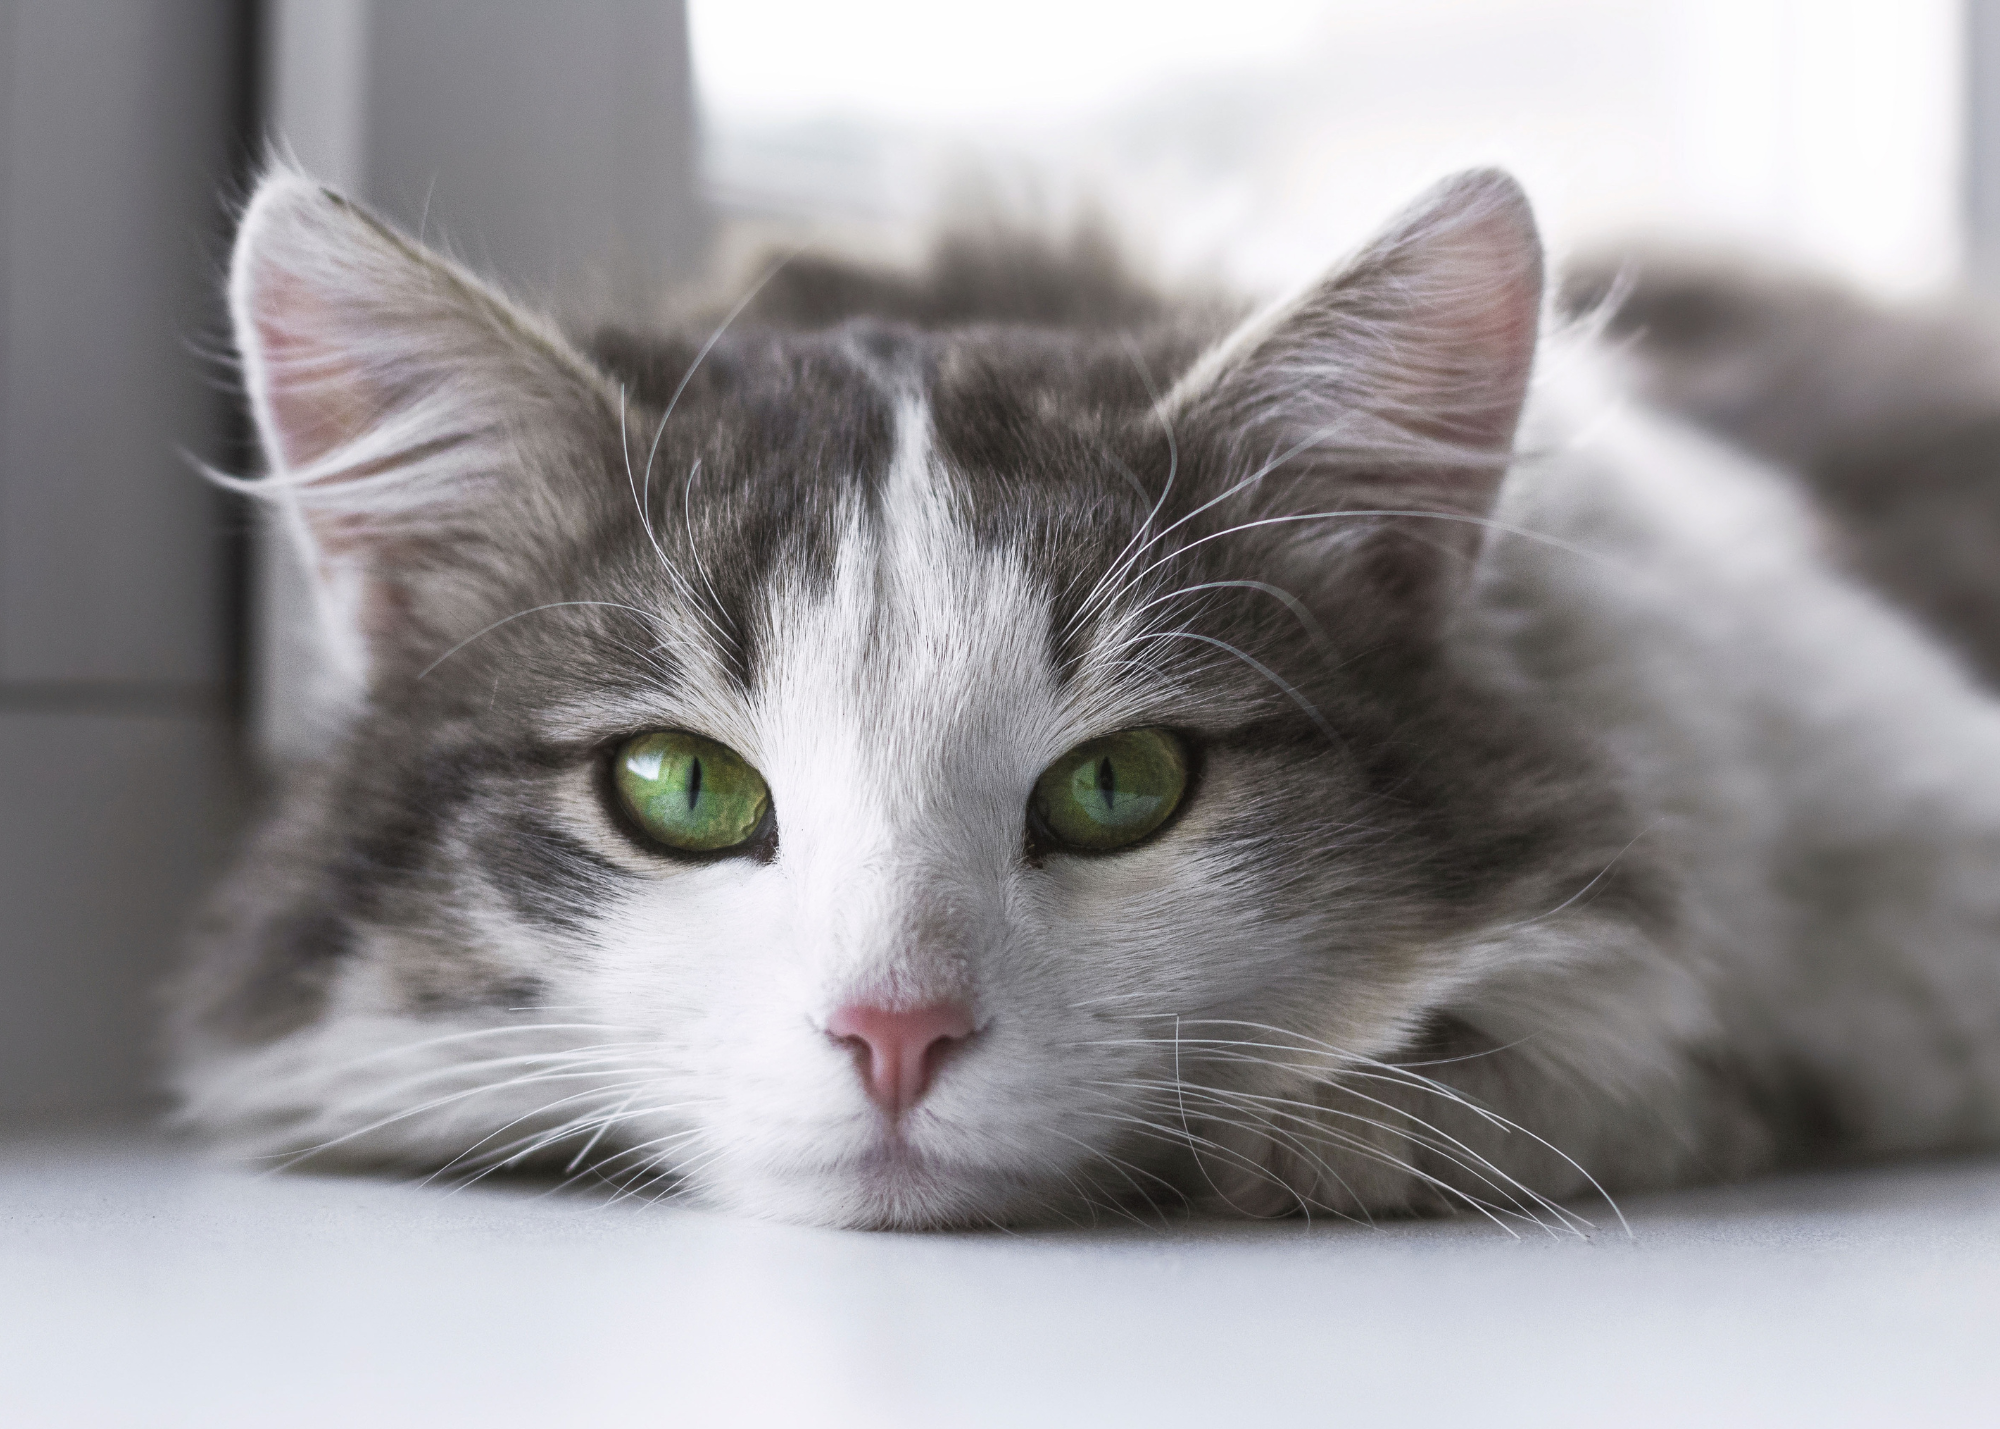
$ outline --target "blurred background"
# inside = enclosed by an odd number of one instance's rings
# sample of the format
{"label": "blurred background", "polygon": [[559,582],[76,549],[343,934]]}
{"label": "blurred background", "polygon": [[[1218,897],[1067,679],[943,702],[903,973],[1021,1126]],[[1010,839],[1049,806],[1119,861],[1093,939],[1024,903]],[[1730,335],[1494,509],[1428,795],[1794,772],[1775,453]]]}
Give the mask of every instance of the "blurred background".
{"label": "blurred background", "polygon": [[231,211],[268,142],[526,294],[582,320],[641,321],[799,239],[870,255],[916,257],[937,220],[1002,206],[1042,225],[1107,220],[1141,267],[1166,280],[1274,291],[1325,266],[1431,177],[1468,163],[1503,162],[1527,181],[1558,251],[1647,233],[1754,246],[1894,297],[1950,298],[2000,280],[2000,0],[1232,0],[1228,5],[1017,0],[1005,7],[861,0],[841,4],[710,0],[0,0],[0,1124],[62,1125],[140,1114],[157,1103],[154,1003],[188,913],[244,812],[259,766],[299,755],[315,742],[310,654],[296,639],[301,584],[247,512],[202,485],[189,458],[239,471],[255,464],[232,388],[219,295]]}

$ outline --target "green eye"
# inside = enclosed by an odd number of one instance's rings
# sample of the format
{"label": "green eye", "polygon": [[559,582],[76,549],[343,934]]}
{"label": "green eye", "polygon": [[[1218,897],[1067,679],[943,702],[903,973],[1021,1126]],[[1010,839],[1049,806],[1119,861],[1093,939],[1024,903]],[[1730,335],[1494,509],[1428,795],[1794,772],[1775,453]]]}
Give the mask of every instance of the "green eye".
{"label": "green eye", "polygon": [[613,762],[614,783],[624,808],[646,833],[668,847],[689,852],[712,853],[737,848],[756,836],[770,809],[770,794],[764,779],[734,751],[712,740],[683,731],[659,731],[633,737],[618,749]]}
{"label": "green eye", "polygon": [[1055,761],[1038,779],[1030,806],[1042,825],[1059,843],[1078,851],[1107,852],[1133,844],[1161,826],[1173,813],[1185,793],[1189,773],[1183,742],[1165,730],[1148,728],[1121,732],[1082,744]]}

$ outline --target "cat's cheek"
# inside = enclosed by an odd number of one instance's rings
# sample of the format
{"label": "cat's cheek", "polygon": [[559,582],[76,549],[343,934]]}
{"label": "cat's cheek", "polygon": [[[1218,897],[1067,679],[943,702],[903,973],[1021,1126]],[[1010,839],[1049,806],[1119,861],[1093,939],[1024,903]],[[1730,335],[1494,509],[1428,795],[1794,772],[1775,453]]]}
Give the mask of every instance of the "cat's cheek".
{"label": "cat's cheek", "polygon": [[745,858],[701,864],[676,864],[664,860],[646,876],[637,878],[594,927],[595,946],[585,975],[592,983],[595,998],[673,1045],[675,1058],[694,1063],[704,1038],[713,1039],[728,1022],[720,1004],[734,1000],[733,989],[747,977],[758,981],[773,962],[773,950],[784,945],[791,921],[779,881],[767,866]]}

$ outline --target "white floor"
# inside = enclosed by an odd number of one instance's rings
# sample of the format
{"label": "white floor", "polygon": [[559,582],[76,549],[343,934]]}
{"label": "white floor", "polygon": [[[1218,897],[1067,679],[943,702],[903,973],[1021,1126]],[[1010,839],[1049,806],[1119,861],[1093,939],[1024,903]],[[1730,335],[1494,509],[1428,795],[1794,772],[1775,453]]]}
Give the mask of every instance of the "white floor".
{"label": "white floor", "polygon": [[1512,1241],[1483,1222],[1369,1227],[1290,1224],[945,1236],[838,1233],[752,1223],[667,1205],[610,1204],[487,1185],[458,1193],[348,1179],[264,1177],[208,1168],[157,1145],[78,1140],[0,1146],[0,1423],[10,1426],[796,1424],[812,1426],[1311,1425],[2000,1425],[2000,1163],[1895,1169],[1798,1179],[1628,1203],[1633,1236]]}

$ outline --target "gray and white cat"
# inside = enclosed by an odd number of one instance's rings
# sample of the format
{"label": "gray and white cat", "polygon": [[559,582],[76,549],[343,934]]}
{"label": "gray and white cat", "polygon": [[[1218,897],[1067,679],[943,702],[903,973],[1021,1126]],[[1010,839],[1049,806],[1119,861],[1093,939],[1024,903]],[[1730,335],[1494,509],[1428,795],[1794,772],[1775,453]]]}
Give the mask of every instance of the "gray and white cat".
{"label": "gray and white cat", "polygon": [[1077,324],[908,311],[801,328],[742,314],[710,338],[570,337],[299,174],[274,172],[245,212],[230,287],[245,377],[272,474],[250,488],[287,513],[320,575],[323,609],[351,699],[322,761],[284,772],[274,810],[214,904],[177,1002],[186,1115],[241,1152],[467,1173],[523,1163],[766,1215],[851,1226],[943,1226],[1190,1204],[1251,1215],[1476,1210],[1503,1222],[1577,1223],[1576,1197],[1745,1174],[1806,1159],[1941,1151],[2000,1142],[2000,706],[1958,656],[1857,575],[1811,485],[1648,404],[1633,360],[1585,329],[1544,324],[1543,259],[1524,195],[1497,172],[1447,181],[1311,290],[1249,319],[1079,299]]}

